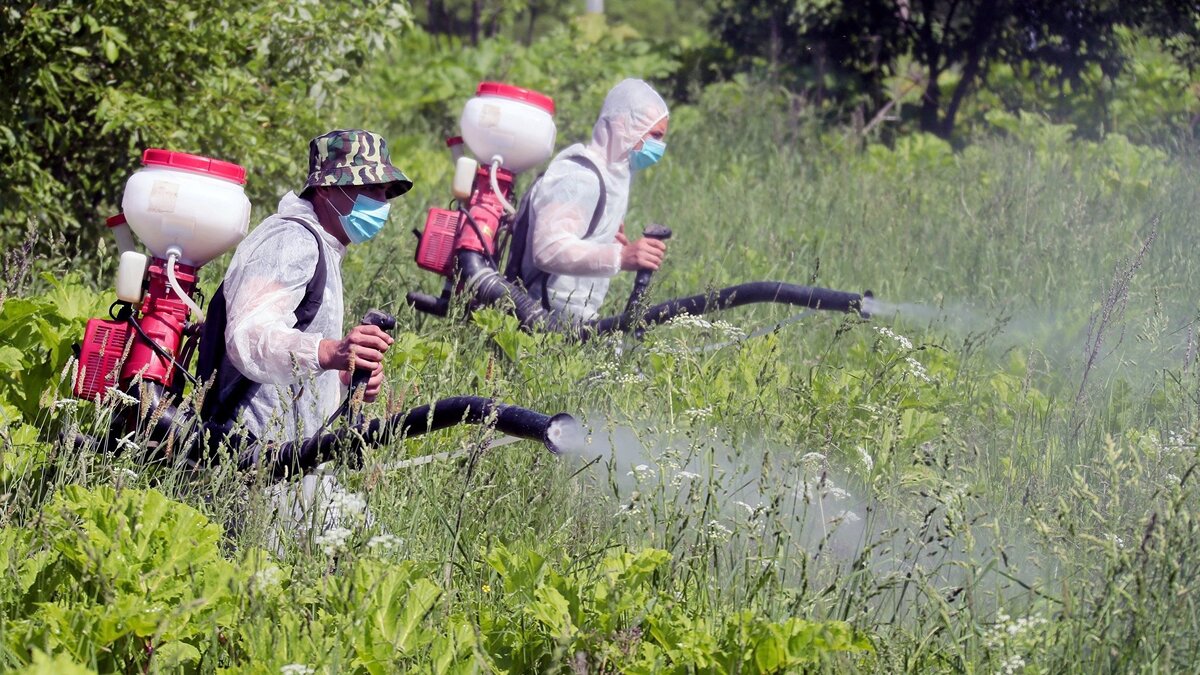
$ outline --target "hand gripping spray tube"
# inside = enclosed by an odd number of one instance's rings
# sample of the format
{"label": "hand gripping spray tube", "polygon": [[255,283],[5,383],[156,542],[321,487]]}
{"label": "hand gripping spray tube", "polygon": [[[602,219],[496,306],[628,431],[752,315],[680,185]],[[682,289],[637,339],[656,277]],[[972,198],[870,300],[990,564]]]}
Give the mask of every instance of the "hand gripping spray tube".
{"label": "hand gripping spray tube", "polygon": [[[247,172],[241,166],[206,157],[158,149],[147,149],[142,158],[143,167],[128,179],[122,201],[124,224],[117,217],[108,222],[122,250],[117,282],[117,296],[124,306],[113,320],[92,319],[87,324],[74,390],[76,397],[103,401],[112,388],[129,389],[137,380],[156,383],[165,388],[181,385],[178,371],[186,368],[187,356],[180,356],[185,331],[204,317],[193,297],[200,267],[235,246],[247,234],[250,204],[243,191]],[[131,236],[121,227],[126,226],[149,250],[150,258],[136,251]]]}

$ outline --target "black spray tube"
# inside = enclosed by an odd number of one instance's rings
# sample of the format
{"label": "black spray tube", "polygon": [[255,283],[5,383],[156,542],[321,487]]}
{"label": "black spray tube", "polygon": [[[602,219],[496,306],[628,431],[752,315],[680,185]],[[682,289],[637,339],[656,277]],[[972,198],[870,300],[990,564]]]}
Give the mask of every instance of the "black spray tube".
{"label": "black spray tube", "polygon": [[570,414],[562,413],[554,416],[476,396],[458,396],[448,398],[385,418],[379,418],[344,428],[281,444],[255,443],[243,450],[238,459],[238,469],[247,470],[260,466],[275,478],[298,474],[311,469],[324,462],[337,458],[357,466],[361,461],[361,448],[369,446],[380,446],[393,440],[415,436],[460,424],[493,424],[497,431],[520,438],[541,441],[553,454],[561,451],[560,441],[567,442],[574,437],[578,424]]}
{"label": "black spray tube", "polygon": [[740,284],[710,293],[675,299],[649,307],[642,316],[627,312],[611,317],[595,320],[585,325],[583,337],[588,337],[587,333],[598,334],[631,330],[640,321],[648,325],[660,324],[682,314],[698,315],[753,303],[772,302],[823,310],[845,312],[860,312],[863,295],[859,294],[816,287],[803,286],[781,282],[765,281]]}
{"label": "black spray tube", "polygon": [[[634,330],[639,324],[652,325],[663,323],[682,314],[699,315],[754,303],[772,302],[829,311],[862,313],[863,294],[770,281],[744,283],[703,294],[679,298],[651,306],[643,312],[627,311],[615,316],[583,322],[564,312],[546,311],[539,302],[523,290],[504,279],[481,254],[462,250],[458,254],[459,268],[476,302],[483,306],[511,303],[515,314],[527,330],[554,330],[576,335],[583,341],[601,334]],[[642,298],[631,298],[636,304]]]}

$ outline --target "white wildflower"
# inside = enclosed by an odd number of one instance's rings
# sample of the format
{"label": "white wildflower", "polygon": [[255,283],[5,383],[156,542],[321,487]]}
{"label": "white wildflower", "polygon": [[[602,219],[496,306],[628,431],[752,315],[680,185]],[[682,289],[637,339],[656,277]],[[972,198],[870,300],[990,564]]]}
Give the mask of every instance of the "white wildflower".
{"label": "white wildflower", "polygon": [[401,538],[391,534],[383,534],[372,537],[366,545],[371,549],[376,549],[388,552],[399,549],[403,546],[404,542]]}
{"label": "white wildflower", "polygon": [[334,527],[313,538],[314,543],[321,547],[324,552],[328,555],[334,555],[344,550],[347,542],[352,534],[351,530],[343,527]]}
{"label": "white wildflower", "polygon": [[274,566],[270,566],[256,572],[251,576],[250,585],[254,590],[261,591],[265,589],[276,585],[281,581],[283,574],[279,568]]}
{"label": "white wildflower", "polygon": [[753,506],[741,501],[736,501],[736,505],[740,506],[748,511],[748,516],[753,519],[767,511],[767,507],[760,503]]}
{"label": "white wildflower", "polygon": [[728,340],[739,341],[746,338],[746,332],[741,328],[723,320],[719,320],[712,323],[712,327],[722,333]]}
{"label": "white wildflower", "polygon": [[836,486],[831,485],[824,490],[826,496],[838,501],[850,498],[852,496],[848,491]]}
{"label": "white wildflower", "polygon": [[135,472],[127,468],[119,467],[114,467],[112,470],[114,477],[118,479],[134,480],[138,478],[138,473]]}
{"label": "white wildflower", "polygon": [[844,522],[849,523],[859,522],[861,519],[857,514],[852,511],[847,510],[843,510],[830,519],[830,523],[836,525],[840,524]]}
{"label": "white wildflower", "polygon": [[826,460],[826,456],[817,452],[808,452],[800,458],[800,462],[806,470],[813,471],[821,468]]}
{"label": "white wildflower", "polygon": [[1026,663],[1023,657],[1017,655],[1013,655],[1004,661],[1001,665],[998,674],[1007,675],[1012,675],[1025,667]]}
{"label": "white wildflower", "polygon": [[932,383],[933,381],[922,364],[914,358],[910,356],[905,359],[910,368],[909,372],[915,377],[927,383]]}
{"label": "white wildflower", "polygon": [[623,504],[614,515],[614,517],[630,516],[638,514],[641,512],[640,507],[634,504]]}
{"label": "white wildflower", "polygon": [[995,650],[1004,648],[1005,645],[1019,641],[1023,635],[1047,623],[1047,619],[1036,614],[1029,617],[1021,617],[1015,621],[1005,612],[1001,611],[997,613],[996,622],[983,637],[985,646],[989,649]]}
{"label": "white wildflower", "polygon": [[708,535],[714,539],[721,541],[728,541],[733,534],[732,530],[722,524],[716,520],[713,520],[708,523]]}
{"label": "white wildflower", "polygon": [[354,522],[362,522],[365,518],[366,502],[360,494],[344,491],[337,491],[330,496],[330,509],[344,519]]}
{"label": "white wildflower", "polygon": [[900,335],[885,327],[877,326],[875,328],[876,332],[895,341],[898,345],[904,349],[909,350],[913,349],[913,344],[907,337]]}
{"label": "white wildflower", "polygon": [[76,399],[62,399],[55,401],[54,406],[55,409],[74,409],[79,405],[80,401]]}
{"label": "white wildflower", "polygon": [[669,326],[677,327],[701,329],[711,329],[713,324],[699,316],[695,316],[690,314],[685,313],[677,316],[667,322]]}
{"label": "white wildflower", "polygon": [[280,671],[281,675],[311,675],[315,672],[315,668],[302,664],[289,664],[281,667]]}
{"label": "white wildflower", "polygon": [[673,477],[673,485],[677,486],[681,484],[685,481],[690,481],[700,479],[702,475],[688,471],[680,471]]}
{"label": "white wildflower", "polygon": [[640,477],[654,472],[647,464],[640,464],[633,467],[632,471],[628,472],[626,475]]}
{"label": "white wildflower", "polygon": [[713,408],[710,406],[700,408],[696,408],[685,410],[682,414],[693,422],[710,418],[713,413]]}

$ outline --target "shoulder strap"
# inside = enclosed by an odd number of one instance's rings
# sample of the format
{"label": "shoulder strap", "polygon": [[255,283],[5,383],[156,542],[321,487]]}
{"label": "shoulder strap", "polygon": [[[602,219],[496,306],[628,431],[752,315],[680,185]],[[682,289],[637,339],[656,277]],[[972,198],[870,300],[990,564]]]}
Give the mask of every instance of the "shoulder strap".
{"label": "shoulder strap", "polygon": [[[201,406],[201,418],[206,421],[221,424],[232,424],[241,406],[253,396],[260,384],[246,377],[227,360],[225,346],[225,335],[227,319],[227,304],[223,282],[210,301],[201,337],[196,373],[201,382],[213,382]],[[316,238],[318,256],[313,275],[307,283],[304,296],[295,311],[297,321],[294,328],[305,330],[311,325],[322,303],[327,274],[323,242],[320,233],[308,223],[298,218],[284,217],[303,226]]]}
{"label": "shoulder strap", "polygon": [[543,172],[537,176],[526,190],[519,203],[517,213],[513,216],[504,273],[505,278],[510,282],[516,282],[520,277],[520,269],[522,265],[528,237],[530,204],[534,190],[546,173]]}
{"label": "shoulder strap", "polygon": [[[520,270],[527,244],[529,225],[529,212],[533,191],[544,175],[543,172],[531,185],[522,199],[518,213],[515,218],[510,253],[504,274],[510,282],[521,281],[526,288],[531,287],[538,280],[547,275],[539,269],[527,278],[521,278]],[[607,198],[605,181],[599,169],[591,159],[583,155],[573,155],[565,158],[589,170],[597,177],[599,185],[599,196],[587,230],[582,238],[586,239],[594,234],[606,209]],[[548,309],[549,305],[546,289],[543,288],[542,304]]]}
{"label": "shoulder strap", "polygon": [[597,228],[600,220],[605,212],[607,199],[606,192],[606,185],[603,177],[599,169],[591,159],[583,155],[573,155],[567,158],[567,159],[589,169],[596,177],[599,183],[599,197],[595,208],[587,231],[584,236],[585,239],[593,235]]}

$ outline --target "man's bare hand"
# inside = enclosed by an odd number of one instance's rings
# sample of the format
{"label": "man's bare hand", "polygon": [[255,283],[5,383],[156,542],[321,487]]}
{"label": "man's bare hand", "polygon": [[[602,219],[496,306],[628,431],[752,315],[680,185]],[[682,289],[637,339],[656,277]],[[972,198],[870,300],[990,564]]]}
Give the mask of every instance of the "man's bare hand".
{"label": "man's bare hand", "polygon": [[322,339],[318,348],[318,363],[323,370],[351,371],[356,369],[374,372],[382,369],[383,356],[395,339],[376,326],[368,325],[357,325],[342,340]]}

